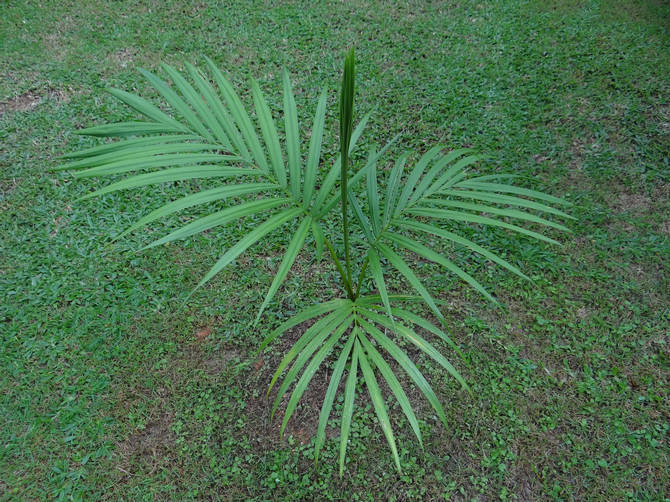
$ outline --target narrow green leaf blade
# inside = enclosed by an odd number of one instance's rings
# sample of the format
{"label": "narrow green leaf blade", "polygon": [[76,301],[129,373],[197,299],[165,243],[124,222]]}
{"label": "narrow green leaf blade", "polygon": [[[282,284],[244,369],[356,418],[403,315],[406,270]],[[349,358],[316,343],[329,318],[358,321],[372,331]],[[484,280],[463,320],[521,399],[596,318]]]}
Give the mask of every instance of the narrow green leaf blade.
{"label": "narrow green leaf blade", "polygon": [[292,200],[288,198],[282,198],[280,199],[272,199],[256,200],[224,209],[215,213],[199,218],[159,239],[143,247],[142,250],[151,248],[200,233],[220,225],[231,222],[250,215],[276,208]]}
{"label": "narrow green leaf blade", "polygon": [[345,345],[333,368],[333,372],[330,378],[329,384],[325,394],[319,417],[317,432],[315,440],[315,464],[318,464],[319,455],[320,451],[325,443],[326,434],[325,433],[326,427],[332,408],[335,396],[341,380],[345,367],[353,346],[354,338],[353,333]]}
{"label": "narrow green leaf blade", "polygon": [[368,203],[369,217],[372,224],[373,235],[378,235],[381,230],[381,220],[379,202],[379,197],[377,185],[376,154],[374,147],[372,147],[369,154],[369,161],[372,165],[368,170],[366,183]]}
{"label": "narrow green leaf blade", "polygon": [[178,122],[172,117],[163,112],[157,107],[145,99],[122,90],[113,88],[108,88],[106,91],[129,106],[153,121],[170,125],[178,128],[186,132],[191,132],[189,129]]}
{"label": "narrow green leaf blade", "polygon": [[284,96],[283,100],[284,110],[285,131],[286,137],[285,139],[288,162],[291,193],[297,198],[300,196],[301,172],[301,167],[299,129],[297,110],[295,101],[288,72],[284,69],[283,76],[283,82]]}
{"label": "narrow green leaf blade", "polygon": [[559,198],[537,191],[506,184],[473,181],[469,180],[459,182],[455,186],[461,188],[465,188],[483,191],[510,193],[529,197],[560,205],[570,206],[571,203]]}
{"label": "narrow green leaf blade", "polygon": [[360,326],[373,337],[384,350],[392,356],[405,371],[429,402],[446,428],[447,422],[443,407],[432,388],[407,354],[379,329],[369,322],[363,319],[359,319]]}
{"label": "narrow green leaf blade", "polygon": [[259,173],[249,168],[236,168],[213,165],[199,165],[194,166],[175,168],[131,176],[120,181],[109,185],[84,196],[77,200],[85,200],[90,198],[117,191],[130,189],[148,185],[187,180],[192,179],[219,178],[227,178],[254,175]]}
{"label": "narrow green leaf blade", "polygon": [[398,194],[398,190],[406,162],[411,153],[407,152],[397,159],[391,172],[388,179],[384,213],[384,223],[388,224],[392,217],[395,211],[394,210],[396,206],[396,199]]}
{"label": "narrow green leaf blade", "polygon": [[383,275],[383,271],[381,265],[379,256],[376,250],[372,246],[368,252],[370,269],[380,296],[390,318],[392,318],[391,307],[388,294]]}
{"label": "narrow green leaf blade", "polygon": [[233,246],[223,255],[198,284],[194,290],[195,291],[207,282],[214,276],[234,260],[249,247],[269,233],[279,228],[285,223],[301,214],[301,209],[297,208],[292,208],[284,211],[270,218],[250,232]]}
{"label": "narrow green leaf blade", "polygon": [[278,188],[277,184],[267,183],[248,183],[214,188],[183,197],[160,207],[143,217],[120,234],[115,236],[113,240],[117,240],[142,227],[156,220],[187,208],[197,206],[232,197],[236,197],[248,194],[274,190]]}
{"label": "narrow green leaf blade", "polygon": [[265,298],[257,314],[254,325],[257,323],[266,307],[278,290],[281,284],[284,280],[303,246],[307,235],[311,227],[312,219],[310,216],[306,216],[302,221],[290,242],[285,252],[284,256]]}
{"label": "narrow green leaf blade", "polygon": [[470,275],[457,266],[451,261],[427,247],[413,240],[399,234],[388,232],[384,235],[392,241],[405,248],[429,260],[439,264],[459,277],[490,301],[498,305],[497,300],[490,295],[483,286]]}
{"label": "narrow green leaf blade", "polygon": [[[67,159],[83,159],[113,154],[126,155],[135,149],[147,147],[151,145],[157,145],[168,144],[174,141],[180,142],[187,145],[186,141],[196,140],[200,139],[199,136],[186,134],[174,134],[172,135],[152,136],[129,139],[103,144],[77,151],[65,154],[60,158]],[[59,167],[55,170],[68,169],[67,167]],[[88,167],[86,164],[82,167]]]}
{"label": "narrow green leaf blade", "polygon": [[387,260],[407,279],[410,284],[426,302],[433,312],[442,320],[443,316],[436,304],[435,301],[418,278],[403,259],[395,253],[388,247],[379,242],[376,247]]}
{"label": "narrow green leaf blade", "polygon": [[519,197],[511,196],[489,192],[484,192],[465,190],[444,190],[439,193],[448,196],[452,196],[508,205],[523,207],[536,210],[569,219],[576,219],[576,218],[564,212],[543,204]]}
{"label": "narrow green leaf blade", "polygon": [[491,218],[473,214],[449,210],[441,210],[430,208],[412,208],[407,211],[414,215],[432,218],[457,221],[469,223],[475,223],[499,227],[509,229],[517,232],[551,244],[560,245],[558,241],[554,240],[536,232],[528,230],[522,227],[516,225],[510,224]]}
{"label": "narrow green leaf blade", "polygon": [[449,346],[457,352],[462,359],[464,357],[460,349],[446,333],[432,323],[418,315],[405,309],[394,307],[392,310],[394,316],[413,324],[417,325],[429,332],[437,336],[449,344]]}
{"label": "narrow green leaf blade", "polygon": [[145,246],[142,250],[151,248],[200,233],[215,227],[264,211],[276,208],[291,201],[289,198],[272,198],[270,199],[254,200],[225,209],[197,219],[177,229],[165,236]]}
{"label": "narrow green leaf blade", "polygon": [[[380,424],[391,449],[396,467],[398,473],[402,474],[401,468],[394,435],[392,429],[386,408],[386,406],[373,371],[370,366],[364,351],[359,351],[359,361],[363,377],[366,385]],[[355,343],[358,345],[358,339]]]}
{"label": "narrow green leaf blade", "polygon": [[519,276],[530,281],[531,279],[523,273],[516,267],[497,255],[469,240],[456,234],[432,225],[422,223],[407,219],[394,220],[395,224],[413,231],[428,233],[450,240],[475,252],[478,253],[494,262]]}
{"label": "narrow green leaf blade", "polygon": [[386,361],[365,336],[358,336],[365,351],[372,362],[378,369],[388,384],[389,388],[396,398],[418,440],[421,447],[423,448],[422,438],[417,418],[407,396],[394,373]]}
{"label": "narrow green leaf blade", "polygon": [[513,218],[540,224],[564,231],[570,231],[568,228],[562,225],[526,212],[512,209],[502,209],[497,207],[476,203],[471,203],[458,201],[438,199],[426,199],[422,202],[426,204],[433,204],[438,206],[454,208],[493,214],[506,217]]}
{"label": "narrow green leaf blade", "polygon": [[131,121],[127,122],[115,123],[95,126],[75,131],[75,134],[99,137],[122,137],[131,136],[152,135],[168,133],[177,133],[184,132],[182,129],[172,125],[160,123],[150,122]]}
{"label": "narrow green leaf blade", "polygon": [[252,80],[252,93],[257,117],[265,143],[267,148],[274,173],[281,187],[287,187],[286,169],[282,155],[278,134],[268,105],[257,81]]}
{"label": "narrow green leaf blade", "polygon": [[210,153],[191,153],[181,154],[175,154],[157,155],[145,157],[132,157],[120,161],[107,163],[81,171],[75,172],[74,177],[79,179],[86,178],[121,174],[129,172],[162,167],[173,167],[185,165],[195,165],[203,163],[224,163],[242,160],[240,157]]}
{"label": "narrow green leaf blade", "polygon": [[[116,151],[87,157],[65,164],[59,166],[54,170],[75,170],[94,167],[141,158],[150,158],[165,154],[211,152],[221,148],[217,145],[202,143],[190,143],[186,142],[174,143],[166,141],[165,144],[156,144],[132,146],[132,144],[126,148],[121,148]],[[133,143],[135,140],[126,140],[118,143]],[[168,136],[159,136],[158,140],[163,137],[168,138]],[[143,139],[158,139],[154,138],[140,138]],[[161,141],[154,141],[154,143],[161,143]]]}
{"label": "narrow green leaf blade", "polygon": [[352,207],[355,216],[359,224],[363,230],[367,238],[370,243],[374,242],[375,240],[373,229],[368,218],[364,213],[357,200],[355,195],[352,190],[348,190],[348,200]]}
{"label": "narrow green leaf blade", "polygon": [[[353,407],[355,399],[357,376],[358,359],[361,348],[359,344],[355,343],[353,350],[349,372],[345,386],[344,403],[342,411],[340,440],[339,457],[339,475],[342,476],[344,469],[344,465],[347,445],[350,431],[353,412]],[[355,327],[352,336],[355,335],[357,329]]]}
{"label": "narrow green leaf blade", "polygon": [[315,113],[314,120],[311,132],[309,150],[305,168],[305,175],[303,195],[304,207],[307,208],[312,199],[314,191],[316,179],[320,158],[324,128],[327,94],[325,89],[324,89],[319,100]]}

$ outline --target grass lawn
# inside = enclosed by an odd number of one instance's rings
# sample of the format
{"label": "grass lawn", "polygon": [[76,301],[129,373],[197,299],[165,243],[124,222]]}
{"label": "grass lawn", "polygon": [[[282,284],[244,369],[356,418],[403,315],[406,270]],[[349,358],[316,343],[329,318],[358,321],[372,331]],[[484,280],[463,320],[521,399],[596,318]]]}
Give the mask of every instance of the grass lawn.
{"label": "grass lawn", "polygon": [[[670,495],[669,438],[670,426],[670,3],[660,0],[384,2],[44,1],[14,1],[0,5],[0,500],[332,499],[361,500],[667,500]],[[312,440],[326,381],[316,380],[281,441],[277,423],[271,423],[265,391],[274,367],[292,340],[290,336],[256,357],[255,350],[267,329],[315,300],[334,294],[335,270],[304,255],[265,314],[265,328],[250,327],[282,254],[276,236],[254,248],[181,307],[182,300],[226,247],[249,227],[233,226],[144,252],[136,251],[180,219],[164,221],[109,246],[109,240],[142,214],[183,192],[184,186],[112,194],[82,202],[74,201],[101,183],[51,171],[62,154],[95,143],[73,133],[83,127],[137,117],[103,90],[108,86],[145,93],[149,89],[137,70],[213,58],[248,100],[248,77],[258,78],[275,111],[281,108],[281,70],[286,66],[292,77],[303,125],[309,123],[321,87],[330,89],[324,160],[337,150],[336,104],[342,57],[350,46],[357,47],[357,114],[375,110],[359,151],[403,133],[384,166],[408,148],[421,153],[437,142],[456,148],[466,144],[491,156],[477,168],[483,173],[509,172],[522,175],[521,184],[570,200],[573,234],[555,234],[565,245],[552,247],[502,231],[465,229],[480,244],[492,243],[533,278],[534,285],[457,248],[449,252],[505,304],[498,310],[453,277],[419,263],[430,289],[445,302],[442,309],[465,359],[442,347],[474,390],[471,397],[427,360],[418,359],[445,406],[450,428],[441,427],[426,401],[415,399],[426,448],[419,449],[399,409],[390,402],[405,473],[399,477],[368,399],[358,400],[344,477],[337,476],[337,427],[329,431],[322,462],[314,468]]]}

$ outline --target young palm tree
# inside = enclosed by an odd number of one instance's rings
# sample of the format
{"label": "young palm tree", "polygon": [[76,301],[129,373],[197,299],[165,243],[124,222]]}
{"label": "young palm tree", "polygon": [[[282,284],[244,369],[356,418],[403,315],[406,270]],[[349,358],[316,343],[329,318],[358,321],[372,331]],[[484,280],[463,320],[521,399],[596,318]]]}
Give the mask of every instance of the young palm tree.
{"label": "young palm tree", "polygon": [[[142,71],[173,113],[166,113],[147,100],[121,90],[109,89],[111,94],[144,116],[145,120],[104,125],[82,130],[80,134],[124,139],[67,155],[73,161],[59,169],[76,169],[76,179],[135,173],[83,197],[177,181],[210,178],[221,181],[220,186],[189,194],[153,210],[117,236],[116,240],[169,214],[229,198],[251,196],[246,201],[193,220],[145,247],[157,246],[250,216],[264,214],[266,219],[228,248],[195,288],[203,285],[251,246],[291,222],[298,228],[286,238],[285,253],[256,317],[256,323],[280,287],[311,234],[319,256],[325,246],[339,274],[342,296],[308,307],[268,334],[259,350],[264,349],[284,332],[309,320],[315,320],[283,358],[270,381],[268,392],[282,379],[272,407],[273,417],[284,394],[291,392],[281,424],[281,435],[315,373],[325,361],[335,359],[329,384],[323,400],[315,442],[316,461],[325,441],[325,430],[341,380],[345,379],[341,425],[339,467],[342,474],[359,378],[364,383],[393,456],[396,468],[401,469],[396,442],[378,380],[383,379],[404,413],[420,444],[422,440],[418,420],[397,375],[387,361],[394,360],[415,386],[422,392],[446,427],[446,416],[436,393],[398,341],[410,342],[440,365],[467,390],[467,384],[447,358],[419,333],[427,333],[444,341],[458,354],[459,350],[442,328],[402,306],[409,300],[421,299],[443,325],[445,320],[435,300],[401,253],[408,250],[452,272],[492,302],[496,301],[475,278],[444,255],[422,243],[428,235],[457,244],[528,280],[527,276],[508,261],[454,231],[459,224],[475,224],[499,227],[550,243],[558,242],[512,221],[529,222],[562,230],[568,229],[545,216],[570,217],[551,205],[567,205],[559,198],[505,183],[511,176],[471,176],[466,169],[482,158],[466,148],[448,152],[440,145],[427,150],[411,167],[409,152],[396,159],[381,193],[378,187],[377,163],[390,144],[380,151],[371,149],[362,168],[352,171],[349,158],[370,116],[366,116],[353,128],[355,66],[353,49],[345,59],[340,102],[340,151],[324,178],[318,183],[327,96],[325,89],[317,102],[306,157],[303,163],[298,115],[287,72],[283,77],[284,145],[258,83],[252,80],[251,91],[257,125],[222,72],[207,58],[208,76],[187,64],[189,81],[170,65],[162,66],[172,81],[172,87],[153,73]],[[391,295],[385,281],[389,273],[400,274],[417,295]],[[328,236],[323,222],[339,210],[342,233]],[[352,249],[351,237],[363,239],[364,251]],[[365,180],[364,203],[357,188]],[[367,291],[364,284],[374,284],[376,291]]]}

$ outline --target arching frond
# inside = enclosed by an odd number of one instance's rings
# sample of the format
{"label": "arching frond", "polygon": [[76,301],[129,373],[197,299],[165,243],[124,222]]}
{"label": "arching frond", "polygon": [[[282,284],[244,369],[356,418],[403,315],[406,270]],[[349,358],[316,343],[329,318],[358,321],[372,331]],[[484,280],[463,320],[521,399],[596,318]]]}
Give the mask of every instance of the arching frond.
{"label": "arching frond", "polygon": [[[251,82],[251,93],[258,129],[233,86],[211,59],[207,59],[208,75],[189,64],[184,74],[168,64],[162,66],[170,81],[145,70],[141,72],[163,100],[160,107],[146,99],[119,89],[108,89],[109,93],[143,116],[146,121],[103,125],[81,130],[80,134],[102,137],[120,137],[125,139],[67,155],[72,161],[59,167],[60,170],[74,170],[76,179],[133,174],[81,197],[87,199],[115,192],[179,181],[206,179],[225,182],[225,185],[190,194],[154,209],[117,235],[117,239],[169,215],[191,208],[205,207],[213,202],[253,195],[254,199],[245,201],[237,206],[213,212],[176,229],[145,247],[153,247],[272,209],[279,211],[231,246],[197,285],[197,289],[230,264],[240,254],[268,234],[291,222],[297,226],[297,232],[285,240],[286,251],[257,315],[256,322],[278,291],[311,231],[319,245],[323,246],[324,236],[319,221],[335,206],[324,202],[338,177],[332,173],[325,178],[322,190],[315,194],[322,148],[327,93],[324,89],[317,104],[309,140],[301,135],[297,110],[288,73],[283,74],[285,151],[283,156],[275,121],[257,82]],[[355,129],[350,148],[353,149],[369,118],[365,117]],[[305,163],[302,157],[302,142],[309,143]]]}
{"label": "arching frond", "polygon": [[[491,302],[497,303],[494,297],[471,275],[451,259],[420,241],[428,234],[455,243],[479,254],[524,279],[529,278],[515,266],[493,252],[458,234],[458,224],[472,224],[499,227],[539,240],[557,245],[557,240],[509,221],[516,220],[561,231],[569,231],[567,227],[530,211],[538,211],[551,216],[569,217],[566,213],[540,202],[567,205],[560,199],[535,191],[499,182],[506,177],[502,175],[468,177],[467,169],[484,158],[467,148],[445,153],[443,147],[437,146],[430,149],[420,157],[412,169],[405,175],[409,153],[400,156],[390,171],[382,201],[377,187],[376,160],[372,153],[368,162],[366,200],[367,212],[363,211],[353,189],[348,197],[355,216],[370,246],[365,263],[369,265],[373,280],[389,314],[384,267],[380,258],[384,258],[426,302],[437,317],[443,318],[435,300],[408,263],[388,245],[416,254],[441,266],[464,281]],[[446,230],[446,224],[454,228]]]}

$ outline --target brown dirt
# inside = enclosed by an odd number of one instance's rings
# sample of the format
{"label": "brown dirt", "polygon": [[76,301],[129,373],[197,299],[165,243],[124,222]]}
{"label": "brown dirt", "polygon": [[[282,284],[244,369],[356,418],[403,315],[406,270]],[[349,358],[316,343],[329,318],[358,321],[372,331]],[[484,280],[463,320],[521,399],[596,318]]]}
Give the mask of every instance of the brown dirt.
{"label": "brown dirt", "polygon": [[202,360],[202,365],[205,372],[211,375],[216,375],[221,373],[230,367],[232,361],[239,360],[243,358],[242,354],[238,351],[232,348],[225,350],[213,357]]}
{"label": "brown dirt", "polygon": [[[273,402],[282,380],[278,380],[270,395],[266,397],[267,388],[278,365],[283,357],[313,322],[309,321],[284,333],[270,352],[265,352],[252,364],[246,377],[254,389],[247,401],[246,412],[248,421],[245,430],[263,450],[275,448],[280,441],[279,432],[286,407],[290,398],[292,387],[279,403],[273,422],[269,422]],[[301,445],[309,441],[316,433],[318,425],[318,416],[328,383],[329,372],[325,363],[314,376],[302,397],[284,432],[284,439],[293,436]]]}
{"label": "brown dirt", "polygon": [[[40,104],[46,99],[51,99],[65,103],[69,102],[69,94],[62,90],[54,89],[50,90],[37,92],[36,90],[28,91],[20,95],[5,102],[0,103],[0,116],[8,112],[23,112],[32,110]],[[68,90],[72,93],[72,88]]]}
{"label": "brown dirt", "polygon": [[155,457],[161,455],[173,446],[175,439],[175,435],[172,429],[173,416],[169,413],[165,413],[149,423],[142,429],[137,431],[119,445],[119,450],[124,457],[138,456],[147,457]]}
{"label": "brown dirt", "polygon": [[12,99],[6,102],[0,103],[0,115],[5,113],[8,111],[27,111],[32,109],[38,105],[42,100],[41,96],[30,91],[23,94]]}
{"label": "brown dirt", "polygon": [[107,58],[110,62],[119,67],[124,68],[128,67],[134,60],[138,53],[137,49],[130,47],[132,48],[123,48],[115,52],[109,54]]}
{"label": "brown dirt", "polygon": [[611,205],[614,210],[618,212],[630,212],[639,214],[647,211],[651,206],[651,201],[647,195],[632,193],[626,191],[619,194],[612,203]]}

